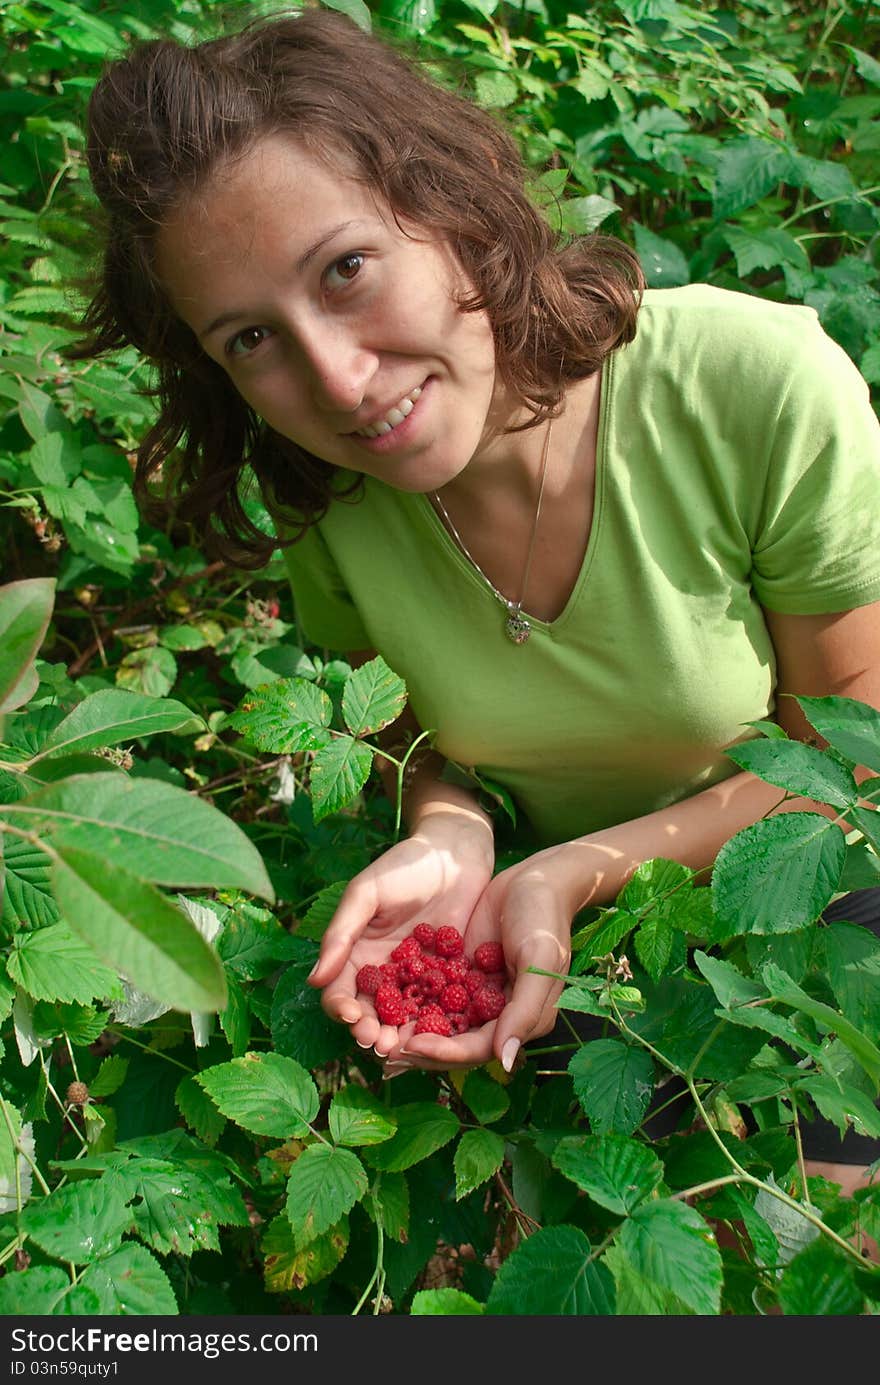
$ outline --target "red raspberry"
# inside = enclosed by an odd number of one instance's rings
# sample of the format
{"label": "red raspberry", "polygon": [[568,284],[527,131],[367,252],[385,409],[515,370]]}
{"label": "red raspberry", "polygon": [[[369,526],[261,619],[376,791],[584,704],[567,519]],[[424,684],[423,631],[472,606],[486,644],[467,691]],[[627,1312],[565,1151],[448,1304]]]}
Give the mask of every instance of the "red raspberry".
{"label": "red raspberry", "polygon": [[446,958],[450,958],[462,952],[464,947],[463,937],[457,929],[451,926],[444,926],[437,929],[435,937],[435,948],[438,955]]}
{"label": "red raspberry", "polygon": [[417,940],[410,935],[401,941],[391,952],[391,960],[397,963],[402,963],[416,957],[421,957],[422,953],[421,947]]}
{"label": "red raspberry", "polygon": [[469,996],[471,997],[486,984],[486,975],[473,967],[467,973],[463,979],[462,983]]}
{"label": "red raspberry", "polygon": [[433,953],[435,945],[435,930],[433,926],[423,921],[415,926],[410,936],[416,939],[424,951]]}
{"label": "red raspberry", "polygon": [[476,1006],[474,997],[472,998],[467,1009],[466,1014],[467,1025],[469,1029],[478,1028],[482,1026],[485,1022],[484,1018]]}
{"label": "red raspberry", "polygon": [[499,989],[503,990],[507,982],[507,976],[505,972],[484,974],[483,979],[483,984],[495,986]]}
{"label": "red raspberry", "polygon": [[415,1027],[415,1033],[433,1033],[448,1037],[452,1035],[452,1028],[449,1018],[435,1005],[430,1005],[422,1008],[417,1017]]}
{"label": "red raspberry", "polygon": [[470,968],[469,960],[462,954],[460,954],[449,958],[444,959],[443,968],[448,981],[463,981]]}
{"label": "red raspberry", "polygon": [[468,992],[460,982],[453,982],[446,987],[439,998],[440,1007],[448,1014],[452,1012],[464,1012],[467,1008],[469,1001]]}
{"label": "red raspberry", "polygon": [[405,958],[398,964],[398,968],[401,981],[405,983],[420,981],[428,969],[428,961],[421,955]]}
{"label": "red raspberry", "polygon": [[359,969],[356,976],[356,987],[358,991],[368,995],[374,995],[383,981],[382,971],[377,966],[366,964]]}
{"label": "red raspberry", "polygon": [[474,953],[474,962],[477,968],[486,973],[503,972],[504,968],[504,956],[502,947],[499,942],[487,941],[477,947]]}
{"label": "red raspberry", "polygon": [[400,980],[398,966],[393,962],[387,962],[378,967],[384,983],[390,984],[398,986]]}
{"label": "red raspberry", "polygon": [[481,1022],[496,1019],[506,1005],[506,999],[501,989],[496,986],[487,984],[475,994],[471,1002],[471,1006],[481,1018]]}
{"label": "red raspberry", "polygon": [[[429,969],[418,979],[426,997],[438,998],[447,985],[447,978],[444,970],[434,967]],[[481,985],[483,978],[481,976]]]}
{"label": "red raspberry", "polygon": [[408,1020],[416,1018],[420,1012],[422,1005],[421,999],[416,997],[408,997],[404,996],[403,1003],[405,1014],[405,1019]]}
{"label": "red raspberry", "polygon": [[398,1025],[404,1023],[407,1017],[407,1006],[399,987],[384,982],[376,992],[374,1003],[378,1017],[383,1024]]}
{"label": "red raspberry", "polygon": [[465,1032],[470,1028],[466,1013],[456,1012],[446,1014],[451,1026],[452,1035],[456,1036]]}

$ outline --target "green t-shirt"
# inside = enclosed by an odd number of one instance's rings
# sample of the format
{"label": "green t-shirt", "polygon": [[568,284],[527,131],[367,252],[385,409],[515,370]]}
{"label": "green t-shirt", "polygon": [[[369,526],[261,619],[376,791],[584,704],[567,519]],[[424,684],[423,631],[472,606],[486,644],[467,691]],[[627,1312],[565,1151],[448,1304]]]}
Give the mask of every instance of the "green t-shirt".
{"label": "green t-shirt", "polygon": [[775,662],[761,607],[784,613],[811,614],[844,610],[880,599],[880,430],[862,378],[844,352],[823,333],[814,311],[699,285],[646,292],[635,340],[609,357],[603,368],[593,524],[580,574],[562,614],[551,623],[533,620],[529,642],[515,647],[503,634],[504,610],[452,540],[425,495],[405,494],[368,478],[361,501],[335,501],[324,519],[286,553],[300,623],[310,639],[335,651],[374,647],[406,682],[414,713],[443,755],[505,786],[543,843],[564,840],[660,809],[737,771],[722,751],[774,708]]}

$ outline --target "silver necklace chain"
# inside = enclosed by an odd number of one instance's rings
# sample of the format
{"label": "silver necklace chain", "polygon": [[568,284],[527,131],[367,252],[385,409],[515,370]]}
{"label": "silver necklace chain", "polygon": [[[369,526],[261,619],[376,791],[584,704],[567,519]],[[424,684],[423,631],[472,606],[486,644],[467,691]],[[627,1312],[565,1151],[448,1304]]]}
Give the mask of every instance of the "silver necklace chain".
{"label": "silver necklace chain", "polygon": [[553,420],[550,418],[542,450],[538,495],[530,540],[520,588],[520,597],[516,600],[510,600],[501,593],[474,558],[463,541],[437,491],[431,492],[431,498],[438,509],[451,535],[465,557],[484,581],[493,595],[506,609],[505,633],[514,644],[521,645],[527,641],[531,633],[531,624],[522,611],[522,605],[525,600],[541,511],[543,498]]}

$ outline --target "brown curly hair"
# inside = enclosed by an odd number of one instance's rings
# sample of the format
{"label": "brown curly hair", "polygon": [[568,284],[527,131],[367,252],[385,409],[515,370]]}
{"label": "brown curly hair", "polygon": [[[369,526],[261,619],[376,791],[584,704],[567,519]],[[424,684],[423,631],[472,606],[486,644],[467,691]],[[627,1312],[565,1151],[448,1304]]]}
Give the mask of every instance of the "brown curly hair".
{"label": "brown curly hair", "polygon": [[188,47],[170,39],[142,43],[108,67],[91,95],[86,144],[91,181],[105,215],[105,239],[99,284],[83,320],[85,337],[70,353],[81,360],[130,343],[154,363],[159,416],[139,448],[135,486],[142,502],[149,495],[148,481],[167,459],[177,516],[198,526],[208,550],[243,568],[263,566],[277,543],[248,518],[242,493],[243,469],[253,468],[272,518],[297,536],[324,514],[333,497],[358,491],[362,479],[341,488],[339,471],[272,430],[245,404],[222,369],[202,351],[192,331],[175,316],[155,268],[156,234],[171,213],[209,179],[218,166],[245,155],[264,137],[284,131],[324,158],[335,148],[396,215],[448,241],[474,288],[460,309],[486,312],[493,328],[498,374],[539,423],[558,409],[567,383],[594,374],[607,354],[633,337],[644,279],[636,256],[623,242],[600,235],[563,243],[526,193],[524,164],[512,138],[491,116],[423,74],[416,58],[365,32],[339,13],[315,9],[256,21],[238,33]]}

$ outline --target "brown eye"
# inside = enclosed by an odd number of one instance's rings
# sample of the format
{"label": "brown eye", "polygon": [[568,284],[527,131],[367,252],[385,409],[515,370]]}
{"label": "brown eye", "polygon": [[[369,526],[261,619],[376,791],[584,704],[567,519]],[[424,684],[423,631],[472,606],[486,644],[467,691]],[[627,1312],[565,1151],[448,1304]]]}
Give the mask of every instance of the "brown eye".
{"label": "brown eye", "polygon": [[364,256],[358,253],[351,253],[341,258],[334,263],[327,272],[326,279],[329,287],[335,288],[340,286],[333,276],[336,276],[345,283],[351,282],[359,274],[364,262]]}
{"label": "brown eye", "polygon": [[266,338],[269,334],[269,329],[261,327],[249,327],[236,335],[228,345],[227,350],[230,355],[241,356],[252,353]]}

